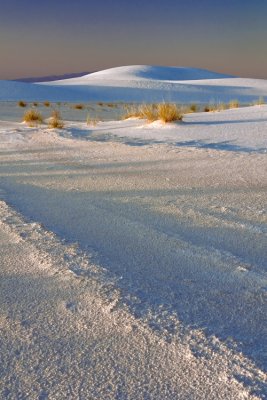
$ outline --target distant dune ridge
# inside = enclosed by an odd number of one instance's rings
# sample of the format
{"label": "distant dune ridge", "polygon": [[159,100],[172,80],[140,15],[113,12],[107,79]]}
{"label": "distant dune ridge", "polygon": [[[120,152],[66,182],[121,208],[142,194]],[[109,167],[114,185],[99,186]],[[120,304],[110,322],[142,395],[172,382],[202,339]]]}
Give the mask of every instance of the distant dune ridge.
{"label": "distant dune ridge", "polygon": [[206,79],[213,79],[228,78],[232,76],[228,75],[225,75],[201,69],[182,67],[169,67],[159,66],[137,65],[135,66],[126,66],[111,68],[93,73],[80,77],[68,80],[68,84],[79,81],[79,82],[92,81],[100,79],[111,80],[148,80],[171,81],[197,80]]}
{"label": "distant dune ridge", "polygon": [[0,100],[12,100],[17,101],[21,99],[31,101],[35,100],[64,101],[134,101],[138,102],[171,101],[187,103],[192,102],[228,101],[232,99],[237,99],[242,102],[251,102],[260,96],[267,97],[267,80],[235,77],[201,69],[182,67],[172,67],[137,65],[135,66],[126,66],[113,68],[73,78],[46,82],[26,83],[10,81],[0,81]]}

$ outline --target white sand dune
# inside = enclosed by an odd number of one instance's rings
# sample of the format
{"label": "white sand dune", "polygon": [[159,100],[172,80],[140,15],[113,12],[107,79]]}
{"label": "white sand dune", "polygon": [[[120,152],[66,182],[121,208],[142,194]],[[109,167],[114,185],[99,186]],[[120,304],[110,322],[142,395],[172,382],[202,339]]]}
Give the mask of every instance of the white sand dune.
{"label": "white sand dune", "polygon": [[227,101],[236,98],[244,102],[250,102],[261,96],[267,96],[267,81],[265,80],[233,77],[195,68],[175,67],[145,66],[129,66],[113,68],[80,77],[57,81],[28,84],[16,82],[0,81],[0,100],[18,100],[22,99],[29,100],[72,101],[136,101],[140,102],[147,101],[163,101],[192,102]]}
{"label": "white sand dune", "polygon": [[179,67],[149,66],[150,65],[137,65],[133,66],[126,66],[111,68],[86,75],[81,77],[68,79],[67,80],[53,81],[64,84],[76,84],[78,83],[85,84],[91,81],[101,80],[110,81],[142,81],[146,80],[149,81],[153,80],[158,81],[184,81],[210,79],[230,78],[230,76],[217,73],[210,71],[195,68]]}

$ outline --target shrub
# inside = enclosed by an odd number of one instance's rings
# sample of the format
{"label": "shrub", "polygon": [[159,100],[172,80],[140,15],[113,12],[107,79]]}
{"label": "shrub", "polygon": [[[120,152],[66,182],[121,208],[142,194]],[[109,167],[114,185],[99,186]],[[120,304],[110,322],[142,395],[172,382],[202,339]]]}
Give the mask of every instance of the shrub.
{"label": "shrub", "polygon": [[84,109],[84,105],[82,104],[76,104],[72,107],[75,109],[79,110],[83,110]]}
{"label": "shrub", "polygon": [[43,103],[45,107],[50,107],[50,102],[48,101],[46,101]]}
{"label": "shrub", "polygon": [[26,111],[23,117],[23,121],[27,123],[31,126],[33,126],[39,123],[41,123],[43,122],[43,118],[40,112],[37,111],[33,109],[29,109],[31,110]]}
{"label": "shrub", "polygon": [[21,101],[18,102],[18,106],[21,107],[26,107],[27,105],[27,103],[21,100]]}
{"label": "shrub", "polygon": [[34,107],[38,107],[39,103],[38,105],[38,102],[33,102],[33,105]]}
{"label": "shrub", "polygon": [[103,102],[99,102],[97,103],[99,106],[103,106],[105,104]]}
{"label": "shrub", "polygon": [[60,112],[57,110],[53,110],[51,114],[51,116],[49,122],[49,128],[53,129],[54,128],[62,129],[64,126],[63,122],[61,118]]}
{"label": "shrub", "polygon": [[237,100],[231,100],[229,103],[229,108],[231,109],[240,107],[239,106],[239,101]]}

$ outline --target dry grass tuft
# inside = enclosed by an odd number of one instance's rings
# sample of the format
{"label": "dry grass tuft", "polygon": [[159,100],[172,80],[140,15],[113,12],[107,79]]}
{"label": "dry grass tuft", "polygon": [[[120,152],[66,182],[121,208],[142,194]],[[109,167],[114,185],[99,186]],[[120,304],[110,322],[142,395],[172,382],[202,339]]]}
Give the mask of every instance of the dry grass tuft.
{"label": "dry grass tuft", "polygon": [[62,121],[60,113],[58,110],[53,110],[51,114],[51,117],[49,121],[49,128],[54,129],[56,128],[61,129],[64,127],[63,121]]}
{"label": "dry grass tuft", "polygon": [[31,109],[25,112],[23,117],[23,121],[27,123],[31,126],[38,125],[36,124],[41,123],[43,122],[43,118],[40,112],[37,111],[33,109]]}
{"label": "dry grass tuft", "polygon": [[38,107],[39,103],[38,105],[38,102],[33,102],[33,105],[34,107]]}
{"label": "dry grass tuft", "polygon": [[19,107],[23,107],[23,108],[27,106],[27,103],[21,100],[22,101],[20,101],[17,103]]}
{"label": "dry grass tuft", "polygon": [[238,100],[234,99],[236,100],[231,100],[229,103],[229,108],[231,109],[235,108],[239,108],[239,104],[240,105]]}
{"label": "dry grass tuft", "polygon": [[197,112],[198,111],[198,107],[197,104],[193,103],[189,106],[189,112]]}
{"label": "dry grass tuft", "polygon": [[218,107],[214,104],[211,103],[207,105],[204,107],[204,112],[213,112],[218,110]]}
{"label": "dry grass tuft", "polygon": [[147,120],[148,122],[152,122],[158,120],[160,120],[167,123],[168,122],[178,121],[182,120],[182,113],[180,108],[176,104],[170,103],[160,103],[158,104],[144,104],[140,106],[136,106],[132,105],[130,106],[126,106],[126,112],[123,116],[122,119],[134,118],[138,118]]}
{"label": "dry grass tuft", "polygon": [[176,104],[168,103],[161,103],[157,105],[157,115],[160,120],[166,123],[176,121],[181,121],[183,116],[180,110],[177,106]]}
{"label": "dry grass tuft", "polygon": [[150,122],[152,122],[158,119],[158,114],[157,105],[155,104],[142,104],[138,109],[139,114],[139,118],[144,119],[145,119]]}
{"label": "dry grass tuft", "polygon": [[88,114],[87,117],[86,121],[87,125],[96,126],[99,121],[99,119],[97,118],[91,118],[90,114]]}
{"label": "dry grass tuft", "polygon": [[44,103],[43,101],[44,106],[46,107],[50,107],[50,102],[49,101],[45,101]]}
{"label": "dry grass tuft", "polygon": [[132,105],[127,105],[123,108],[125,108],[125,114],[123,114],[122,119],[135,118],[140,118],[139,109],[139,107]]}
{"label": "dry grass tuft", "polygon": [[220,102],[217,106],[217,110],[220,111],[227,110],[227,104],[226,104],[222,102]]}

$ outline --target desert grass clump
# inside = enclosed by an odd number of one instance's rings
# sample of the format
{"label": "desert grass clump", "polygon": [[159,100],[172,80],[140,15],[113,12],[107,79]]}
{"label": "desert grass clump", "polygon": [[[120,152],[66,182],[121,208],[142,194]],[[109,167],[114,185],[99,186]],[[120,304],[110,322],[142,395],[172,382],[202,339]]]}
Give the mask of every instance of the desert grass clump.
{"label": "desert grass clump", "polygon": [[152,122],[158,119],[159,119],[158,114],[158,108],[156,104],[144,104],[140,106],[138,110],[139,116],[139,118],[144,119],[145,119],[150,122]]}
{"label": "desert grass clump", "polygon": [[105,103],[101,102],[96,103],[100,106],[104,106],[104,104]]}
{"label": "desert grass clump", "polygon": [[27,103],[21,100],[17,103],[19,107],[25,108],[27,105]]}
{"label": "desert grass clump", "polygon": [[84,109],[84,105],[82,104],[76,104],[72,107],[75,109],[79,110],[83,110]]}
{"label": "desert grass clump", "polygon": [[229,103],[229,108],[231,109],[235,108],[239,108],[239,104],[240,105],[238,100],[234,99],[236,100],[231,100]]}
{"label": "desert grass clump", "polygon": [[219,111],[219,107],[218,104],[214,103],[210,103],[204,107],[204,112],[212,112]]}
{"label": "desert grass clump", "polygon": [[54,129],[59,128],[57,129],[62,129],[64,126],[63,122],[61,118],[60,112],[57,110],[53,110],[51,114],[51,116],[49,122],[49,128]]}
{"label": "desert grass clump", "polygon": [[124,119],[133,118],[145,119],[150,122],[152,122],[158,119],[157,105],[155,104],[149,104],[135,105],[131,104],[133,105],[128,105],[125,107],[126,111],[122,118]]}
{"label": "desert grass clump", "polygon": [[125,110],[125,112],[122,116],[122,119],[136,118],[140,118],[140,114],[139,107],[135,105],[129,105],[129,104],[124,106]]}
{"label": "desert grass clump", "polygon": [[171,122],[177,121],[181,121],[183,117],[181,111],[176,104],[170,103],[161,103],[157,105],[157,118],[166,123]]}
{"label": "desert grass clump", "polygon": [[43,118],[40,112],[37,111],[33,109],[30,109],[24,113],[23,120],[25,122],[29,125],[32,126],[34,126],[38,124],[43,122]]}
{"label": "desert grass clump", "polygon": [[97,118],[92,118],[89,113],[87,116],[86,122],[88,126],[96,126],[99,121],[99,119]]}
{"label": "desert grass clump", "polygon": [[160,103],[158,104],[145,104],[138,106],[133,105],[126,107],[126,112],[123,116],[122,119],[134,118],[138,118],[147,120],[148,122],[152,122],[158,120],[160,120],[166,123],[169,122],[178,121],[182,120],[182,113],[180,108],[176,104],[170,103]]}
{"label": "desert grass clump", "polygon": [[38,105],[38,102],[33,102],[33,105],[34,107],[38,107],[39,103]]}
{"label": "desert grass clump", "polygon": [[189,112],[193,112],[191,113],[196,112],[197,112],[198,108],[197,104],[193,103],[189,106]]}
{"label": "desert grass clump", "polygon": [[50,107],[50,102],[48,101],[44,101],[43,103],[45,107]]}
{"label": "desert grass clump", "polygon": [[228,105],[222,102],[220,102],[219,104],[218,102],[217,109],[219,111],[227,110],[228,107],[226,106]]}

